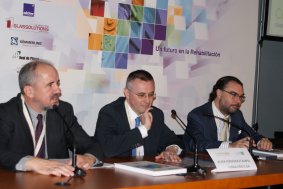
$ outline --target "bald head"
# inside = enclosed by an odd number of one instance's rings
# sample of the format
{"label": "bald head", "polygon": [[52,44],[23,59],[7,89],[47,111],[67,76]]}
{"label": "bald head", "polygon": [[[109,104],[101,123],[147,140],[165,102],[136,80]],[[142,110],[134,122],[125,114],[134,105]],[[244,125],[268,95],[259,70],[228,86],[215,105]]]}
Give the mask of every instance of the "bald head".
{"label": "bald head", "polygon": [[19,73],[18,80],[21,93],[24,94],[24,87],[28,85],[32,85],[35,83],[37,75],[37,71],[36,71],[38,67],[42,67],[47,66],[52,68],[55,70],[56,70],[54,66],[49,62],[45,60],[34,60],[36,61],[32,61],[24,65],[21,69]]}

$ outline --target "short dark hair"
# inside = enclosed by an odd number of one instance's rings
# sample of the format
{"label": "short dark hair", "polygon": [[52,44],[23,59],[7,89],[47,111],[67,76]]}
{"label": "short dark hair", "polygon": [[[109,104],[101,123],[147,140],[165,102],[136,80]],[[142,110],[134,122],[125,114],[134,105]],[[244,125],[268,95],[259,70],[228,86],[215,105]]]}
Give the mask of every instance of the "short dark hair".
{"label": "short dark hair", "polygon": [[54,68],[55,69],[53,65],[49,62],[45,60],[41,60],[35,60],[27,63],[23,66],[19,72],[18,79],[20,90],[23,95],[24,93],[24,87],[27,85],[31,85],[35,82],[36,74],[35,70],[39,64],[43,64],[48,65]]}
{"label": "short dark hair", "polygon": [[223,90],[226,86],[228,83],[232,81],[237,83],[241,85],[242,87],[243,85],[243,83],[237,78],[233,76],[225,76],[221,78],[220,78],[213,87],[212,91],[209,96],[209,101],[211,102],[215,99],[217,95],[216,93],[217,89]]}
{"label": "short dark hair", "polygon": [[148,71],[142,70],[138,70],[131,72],[128,76],[126,82],[126,88],[130,89],[129,88],[129,86],[130,82],[136,79],[139,79],[143,81],[153,81],[154,83],[154,80],[152,76]]}

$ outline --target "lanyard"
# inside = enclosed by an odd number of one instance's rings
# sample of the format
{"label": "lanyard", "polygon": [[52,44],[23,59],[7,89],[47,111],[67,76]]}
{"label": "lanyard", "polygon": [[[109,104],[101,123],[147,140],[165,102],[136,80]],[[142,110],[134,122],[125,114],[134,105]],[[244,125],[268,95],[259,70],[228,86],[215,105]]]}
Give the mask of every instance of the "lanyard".
{"label": "lanyard", "polygon": [[29,127],[31,135],[32,135],[33,142],[34,148],[34,155],[35,157],[38,153],[42,144],[45,134],[46,130],[46,122],[44,117],[43,124],[43,129],[40,136],[38,141],[36,145],[35,142],[35,128],[33,126],[31,119],[31,117],[25,104],[24,98],[22,94],[21,96],[23,111],[24,115]]}

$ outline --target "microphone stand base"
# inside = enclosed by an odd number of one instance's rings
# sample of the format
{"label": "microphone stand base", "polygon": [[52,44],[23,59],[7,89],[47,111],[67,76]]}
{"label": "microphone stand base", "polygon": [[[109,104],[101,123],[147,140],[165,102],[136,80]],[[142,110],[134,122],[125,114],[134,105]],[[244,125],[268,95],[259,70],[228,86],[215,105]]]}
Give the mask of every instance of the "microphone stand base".
{"label": "microphone stand base", "polygon": [[58,182],[54,184],[57,186],[63,186],[61,187],[65,186],[63,187],[70,186],[70,183],[64,182]]}
{"label": "microphone stand base", "polygon": [[206,176],[206,170],[198,165],[193,165],[185,168],[187,168],[187,173],[181,174],[177,174],[180,176],[186,176],[190,174],[190,173],[194,174],[198,174],[202,176]]}
{"label": "microphone stand base", "polygon": [[74,177],[84,177],[86,175],[86,171],[83,170],[83,169],[76,167],[75,168],[74,173]]}
{"label": "microphone stand base", "polygon": [[258,158],[260,157],[253,155],[255,154],[251,154],[252,157],[255,162],[259,160]]}

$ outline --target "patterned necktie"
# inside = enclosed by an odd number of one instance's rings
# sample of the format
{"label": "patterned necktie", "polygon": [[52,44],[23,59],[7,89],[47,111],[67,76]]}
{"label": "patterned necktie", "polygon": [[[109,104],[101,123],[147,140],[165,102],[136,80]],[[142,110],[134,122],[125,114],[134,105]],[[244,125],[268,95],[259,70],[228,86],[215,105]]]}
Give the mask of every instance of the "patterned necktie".
{"label": "patterned necktie", "polygon": [[[38,114],[37,118],[38,120],[38,121],[35,132],[35,140],[36,144],[37,144],[43,129],[43,120],[42,122],[43,117],[42,114]],[[36,157],[43,158],[45,158],[45,142],[44,137],[40,148],[40,149],[37,154]]]}
{"label": "patterned necktie", "polygon": [[[135,127],[138,127],[140,125],[141,121],[140,117],[137,117],[135,120]],[[133,148],[132,151],[132,156],[136,156],[137,155],[136,152],[136,148]]]}
{"label": "patterned necktie", "polygon": [[[228,122],[224,122],[223,121],[223,126],[220,133],[220,141],[228,141],[229,139],[228,138],[229,126]],[[227,120],[228,121],[228,119],[224,119]]]}

